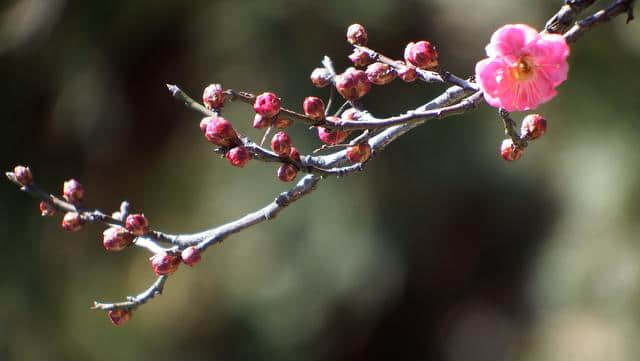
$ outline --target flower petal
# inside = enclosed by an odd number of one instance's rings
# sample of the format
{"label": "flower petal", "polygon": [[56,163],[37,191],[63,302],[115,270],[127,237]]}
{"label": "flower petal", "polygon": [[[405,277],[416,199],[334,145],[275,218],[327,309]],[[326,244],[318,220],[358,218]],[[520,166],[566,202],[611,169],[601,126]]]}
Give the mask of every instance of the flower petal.
{"label": "flower petal", "polygon": [[501,27],[492,35],[490,43],[485,48],[488,57],[520,57],[523,53],[523,49],[528,45],[536,41],[540,36],[534,28],[524,24],[509,24]]}

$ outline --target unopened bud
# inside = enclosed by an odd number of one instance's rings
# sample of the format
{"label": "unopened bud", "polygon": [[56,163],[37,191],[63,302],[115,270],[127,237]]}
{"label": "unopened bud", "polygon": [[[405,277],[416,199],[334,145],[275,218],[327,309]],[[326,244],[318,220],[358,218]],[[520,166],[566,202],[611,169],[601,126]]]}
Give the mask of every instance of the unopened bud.
{"label": "unopened bud", "polygon": [[107,229],[103,232],[103,246],[105,250],[112,251],[119,251],[124,249],[128,247],[133,243],[134,235],[127,230],[121,227],[114,226]]}
{"label": "unopened bud", "polygon": [[230,122],[226,119],[222,117],[218,116],[212,116],[214,117],[209,117],[210,119],[206,127],[205,136],[209,142],[222,147],[229,147],[238,143],[239,141],[237,134],[234,129]]}
{"label": "unopened bud", "polygon": [[26,166],[19,165],[14,168],[14,172],[15,178],[18,182],[19,183],[24,186],[29,186],[33,181],[33,176],[31,171],[30,168]]}
{"label": "unopened bud", "polygon": [[[324,143],[330,145],[334,145],[342,143],[348,137],[349,133],[348,131],[336,130],[332,130],[322,127],[317,127],[318,135],[319,139]],[[340,118],[330,116],[325,119],[329,122],[338,122]]]}
{"label": "unopened bud", "polygon": [[169,275],[175,272],[178,268],[181,261],[180,255],[171,254],[166,252],[160,252],[149,258],[153,270],[158,276],[165,275]]}
{"label": "unopened bud", "polygon": [[369,81],[374,84],[379,85],[385,85],[391,82],[396,78],[397,74],[396,70],[387,64],[379,62],[377,62],[368,66],[366,70],[366,74]]}
{"label": "unopened bud", "polygon": [[257,96],[254,103],[254,109],[257,113],[262,115],[266,117],[273,117],[279,113],[281,106],[281,102],[277,95],[271,92],[266,92]]}
{"label": "unopened bud", "polygon": [[325,114],[325,107],[324,103],[321,98],[310,96],[304,99],[303,106],[304,113],[310,118],[314,120],[320,120],[324,118]]}
{"label": "unopened bud", "polygon": [[320,88],[327,87],[330,83],[331,73],[327,69],[323,67],[324,68],[315,68],[312,72],[310,76],[311,81],[314,86]]}
{"label": "unopened bud", "polygon": [[354,163],[361,163],[365,162],[370,158],[371,152],[371,147],[368,143],[364,142],[351,147],[347,148],[346,155],[349,160]]}
{"label": "unopened bud", "polygon": [[226,158],[232,166],[243,168],[247,162],[252,158],[249,152],[246,147],[242,146],[238,146],[233,148],[226,153]]}
{"label": "unopened bud", "polygon": [[211,84],[205,88],[203,92],[203,101],[207,109],[218,109],[222,107],[225,99],[225,95],[222,88],[220,84]]}
{"label": "unopened bud", "polygon": [[358,24],[353,24],[348,27],[346,36],[348,42],[354,45],[367,46],[368,36],[366,29],[362,25]]}
{"label": "unopened bud", "polygon": [[398,77],[402,79],[405,82],[412,82],[416,80],[417,79],[417,75],[416,68],[412,66],[406,65],[401,65],[397,71]]}
{"label": "unopened bud", "polygon": [[528,136],[530,140],[534,140],[539,138],[545,134],[547,127],[547,123],[546,119],[539,114],[531,114],[526,116],[523,120],[521,128],[521,136]]}
{"label": "unopened bud", "polygon": [[365,72],[361,70],[356,70],[355,68],[349,67],[343,74],[336,75],[335,86],[337,91],[347,100],[355,100],[360,98],[367,94],[371,88],[371,84],[369,81]]}
{"label": "unopened bud", "polygon": [[364,67],[372,63],[373,61],[372,57],[370,56],[369,52],[357,48],[353,50],[353,51],[348,57],[352,62],[354,66],[359,67]]}
{"label": "unopened bud", "polygon": [[500,152],[503,159],[507,161],[515,161],[521,158],[524,152],[524,149],[516,147],[511,139],[505,139],[502,143],[500,148]]}
{"label": "unopened bud", "polygon": [[267,128],[271,126],[275,118],[271,118],[265,117],[260,114],[256,113],[254,117],[253,126],[254,128],[259,129]]}
{"label": "unopened bud", "polygon": [[416,43],[411,42],[406,46],[404,54],[405,61],[421,69],[432,70],[438,67],[438,54],[435,47],[429,41],[419,41]]}
{"label": "unopened bud", "polygon": [[194,246],[190,246],[192,247],[188,247],[181,252],[181,256],[182,262],[189,266],[193,266],[201,260],[201,255],[199,249]]}
{"label": "unopened bud", "polygon": [[277,178],[284,182],[290,182],[294,180],[296,178],[297,174],[297,170],[293,165],[286,163],[280,166],[277,171]]}
{"label": "unopened bud", "polygon": [[276,133],[273,137],[271,141],[271,149],[279,156],[285,156],[289,154],[291,146],[291,139],[285,132],[281,131]]}
{"label": "unopened bud", "polygon": [[124,324],[130,320],[132,316],[132,312],[131,310],[119,309],[108,310],[108,316],[113,325],[118,326],[124,325]]}
{"label": "unopened bud", "polygon": [[289,153],[289,158],[295,161],[300,162],[300,154],[297,148],[292,146]]}
{"label": "unopened bud", "polygon": [[74,179],[71,179],[63,183],[63,198],[69,202],[75,205],[80,204],[84,198],[85,192],[84,186]]}
{"label": "unopened bud", "polygon": [[149,221],[144,214],[131,214],[126,217],[125,223],[125,228],[135,236],[141,236],[145,234],[149,231]]}
{"label": "unopened bud", "polygon": [[79,230],[83,227],[84,222],[79,213],[73,212],[67,212],[64,216],[61,225],[63,229],[70,232],[74,232]]}
{"label": "unopened bud", "polygon": [[357,121],[360,117],[360,111],[359,111],[355,108],[349,108],[341,114],[341,118],[342,120],[351,121]]}
{"label": "unopened bud", "polygon": [[56,213],[56,209],[49,203],[44,201],[40,201],[39,208],[42,216],[54,216]]}

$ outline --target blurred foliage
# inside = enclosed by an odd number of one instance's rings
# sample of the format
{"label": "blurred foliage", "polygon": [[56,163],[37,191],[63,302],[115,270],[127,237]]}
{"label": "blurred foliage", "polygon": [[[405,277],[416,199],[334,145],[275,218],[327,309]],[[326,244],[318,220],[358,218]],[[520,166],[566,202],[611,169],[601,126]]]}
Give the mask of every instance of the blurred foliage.
{"label": "blurred foliage", "polygon": [[[143,249],[108,255],[100,247],[101,227],[91,226],[76,234],[63,233],[57,221],[39,218],[37,204],[6,182],[0,186],[0,247],[4,256],[0,266],[0,360],[374,360],[378,359],[437,360],[638,360],[640,353],[635,337],[640,330],[640,247],[638,242],[640,209],[639,92],[640,32],[636,23],[627,26],[619,19],[590,33],[572,48],[570,77],[555,100],[539,109],[550,121],[548,136],[532,144],[521,161],[506,165],[496,153],[502,134],[495,110],[483,107],[475,113],[426,124],[392,145],[360,175],[323,181],[318,191],[281,214],[275,221],[256,226],[209,250],[195,270],[184,267],[168,282],[165,294],[139,310],[124,328],[111,327],[103,313],[87,310],[93,299],[118,300],[145,287],[154,280]],[[233,169],[214,155],[198,129],[199,116],[171,99],[163,84],[176,83],[195,97],[212,81],[240,90],[278,92],[293,109],[308,95],[327,96],[328,91],[311,87],[307,76],[325,54],[333,58],[338,69],[346,68],[349,48],[342,36],[349,23],[360,22],[369,30],[371,47],[398,58],[407,42],[425,38],[437,43],[444,68],[468,76],[494,29],[505,23],[521,22],[540,27],[560,6],[561,0],[531,2],[416,0],[397,2],[377,0],[335,1],[113,1],[15,0],[0,4],[0,41],[2,165],[8,170],[18,163],[31,164],[39,184],[56,191],[65,179],[76,177],[88,188],[88,203],[110,212],[125,198],[149,216],[154,226],[171,233],[201,230],[238,217],[267,203],[287,186],[276,180],[274,166],[254,162],[244,169]],[[364,103],[376,114],[389,115],[425,102],[443,87],[396,83],[373,90]],[[241,128],[257,138],[261,134],[250,128],[251,108],[230,103],[224,113]],[[311,131],[297,125],[290,130],[295,143],[307,153],[318,145]]]}

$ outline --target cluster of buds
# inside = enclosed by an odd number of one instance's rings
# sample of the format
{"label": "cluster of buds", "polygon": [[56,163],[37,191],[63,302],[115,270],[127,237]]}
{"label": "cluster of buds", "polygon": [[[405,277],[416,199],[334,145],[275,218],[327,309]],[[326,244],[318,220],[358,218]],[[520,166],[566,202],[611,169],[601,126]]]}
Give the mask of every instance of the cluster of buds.
{"label": "cluster of buds", "polygon": [[[546,133],[547,125],[547,120],[538,114],[529,114],[522,120],[520,139],[531,141],[538,139]],[[512,139],[506,139],[501,143],[500,152],[503,159],[507,161],[514,161],[520,159],[524,152],[524,148],[518,146],[513,143]]]}
{"label": "cluster of buds", "polygon": [[231,165],[238,167],[244,167],[250,159],[250,154],[247,149],[243,147],[238,135],[232,125],[228,120],[221,116],[214,115],[212,116],[203,118],[200,123],[200,128],[204,133],[206,139],[213,144],[225,148],[231,148],[226,154],[226,158]]}
{"label": "cluster of buds", "polygon": [[[271,148],[279,157],[298,162],[300,161],[300,154],[297,148],[293,147],[290,137],[284,132],[280,131],[273,136],[271,143]],[[292,182],[296,177],[298,171],[294,165],[289,163],[284,163],[277,169],[277,178],[285,182]]]}

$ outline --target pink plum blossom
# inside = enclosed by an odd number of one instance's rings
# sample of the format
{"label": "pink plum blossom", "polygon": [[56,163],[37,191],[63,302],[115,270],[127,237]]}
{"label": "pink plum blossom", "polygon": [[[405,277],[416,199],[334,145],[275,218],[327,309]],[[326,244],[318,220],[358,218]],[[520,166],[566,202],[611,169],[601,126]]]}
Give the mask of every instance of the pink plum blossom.
{"label": "pink plum blossom", "polygon": [[557,93],[555,88],[567,79],[568,67],[567,59],[570,50],[563,36],[556,34],[541,34],[531,27],[523,24],[509,24],[502,27],[493,34],[490,42],[485,48],[488,58],[479,61],[475,66],[476,79],[484,93],[484,97],[488,104],[495,107],[503,108],[508,111],[522,111],[534,109],[539,105],[552,99]]}

